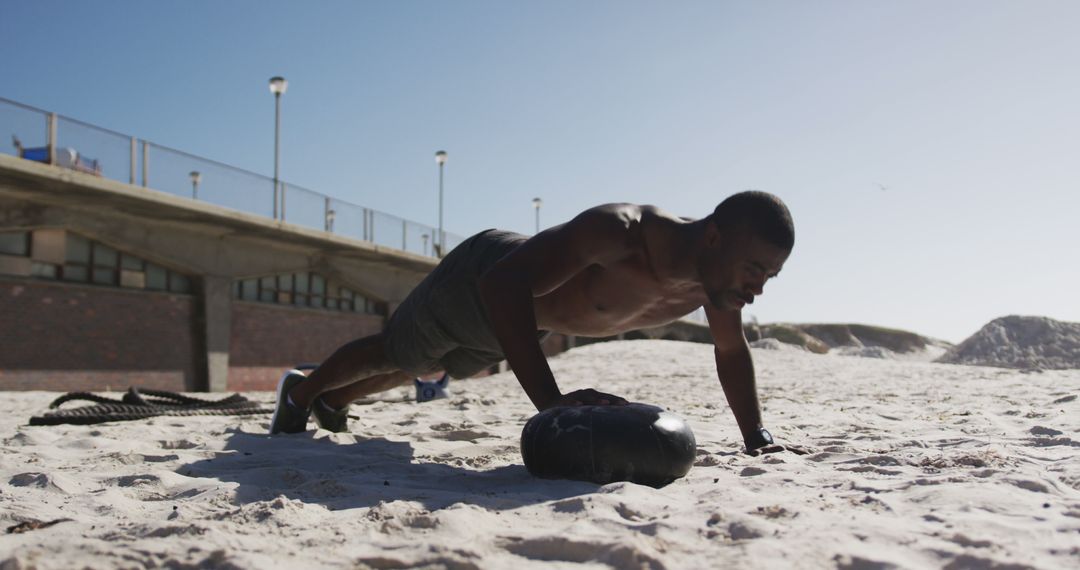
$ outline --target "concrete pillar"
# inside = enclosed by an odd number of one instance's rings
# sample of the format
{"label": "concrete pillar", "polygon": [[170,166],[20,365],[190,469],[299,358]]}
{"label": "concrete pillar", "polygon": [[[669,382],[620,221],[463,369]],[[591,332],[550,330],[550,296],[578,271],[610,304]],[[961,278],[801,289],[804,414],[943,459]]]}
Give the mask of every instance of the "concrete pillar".
{"label": "concrete pillar", "polygon": [[229,366],[231,323],[231,295],[233,279],[226,277],[205,275],[203,279],[203,318],[206,353],[206,389],[211,392],[226,391]]}

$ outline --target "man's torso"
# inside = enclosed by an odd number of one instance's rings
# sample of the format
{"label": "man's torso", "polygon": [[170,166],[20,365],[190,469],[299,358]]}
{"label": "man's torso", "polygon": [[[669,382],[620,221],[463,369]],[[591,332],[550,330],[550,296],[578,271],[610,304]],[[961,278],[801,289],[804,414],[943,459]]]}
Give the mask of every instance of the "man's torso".
{"label": "man's torso", "polygon": [[539,328],[557,332],[587,336],[608,336],[631,330],[665,324],[684,316],[702,305],[706,299],[701,284],[691,279],[675,279],[668,274],[666,259],[659,257],[674,255],[674,226],[687,223],[649,206],[618,205],[623,214],[635,218],[631,226],[631,253],[616,261],[600,265],[591,265],[551,292],[533,300]]}

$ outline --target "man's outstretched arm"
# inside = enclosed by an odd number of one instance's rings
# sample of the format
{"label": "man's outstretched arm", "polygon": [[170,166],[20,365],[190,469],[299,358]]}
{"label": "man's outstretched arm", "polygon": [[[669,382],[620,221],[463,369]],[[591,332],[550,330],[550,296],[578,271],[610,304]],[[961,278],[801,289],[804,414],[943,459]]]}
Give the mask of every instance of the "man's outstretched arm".
{"label": "man's outstretched arm", "polygon": [[509,364],[529,398],[538,410],[546,409],[562,395],[559,390],[537,337],[537,322],[533,306],[531,287],[525,275],[515,271],[493,271],[483,277],[479,284],[481,296],[491,316],[492,326]]}
{"label": "man's outstretched arm", "polygon": [[752,358],[742,328],[740,311],[720,311],[706,305],[705,309],[715,346],[714,351],[717,374],[727,400],[739,426],[748,452],[773,443],[771,436],[763,427],[759,401],[757,394],[755,373]]}
{"label": "man's outstretched arm", "polygon": [[557,405],[580,403],[598,403],[613,399],[595,391],[581,391],[565,396],[560,392],[537,338],[538,328],[533,299],[553,291],[579,273],[592,265],[602,265],[624,258],[630,250],[633,224],[637,223],[634,212],[616,205],[608,205],[587,210],[567,223],[547,230],[533,237],[502,259],[479,280],[479,291],[490,315],[495,334],[513,371],[533,404],[540,410]]}

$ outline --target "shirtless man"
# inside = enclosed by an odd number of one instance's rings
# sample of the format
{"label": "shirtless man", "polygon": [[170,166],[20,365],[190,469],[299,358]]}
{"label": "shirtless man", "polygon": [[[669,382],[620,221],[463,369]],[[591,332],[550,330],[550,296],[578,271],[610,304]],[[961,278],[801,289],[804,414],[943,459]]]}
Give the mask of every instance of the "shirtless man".
{"label": "shirtless man", "polygon": [[608,204],[587,210],[570,221],[530,237],[496,230],[483,231],[460,244],[420,283],[394,313],[383,332],[348,343],[336,351],[307,378],[292,370],[282,378],[270,433],[305,431],[310,412],[322,428],[345,432],[349,402],[439,370],[461,379],[506,359],[537,410],[570,405],[625,405],[624,398],[591,389],[561,393],[539,344],[548,332],[597,337],[665,324],[704,306],[714,344],[718,378],[740,429],[748,452],[779,450],[762,424],[750,351],[743,332],[741,309],[763,293],[764,284],[779,273],[794,244],[794,228],[787,207],[774,195],[749,190],[725,199],[711,215],[699,220],[681,219],[651,206]]}

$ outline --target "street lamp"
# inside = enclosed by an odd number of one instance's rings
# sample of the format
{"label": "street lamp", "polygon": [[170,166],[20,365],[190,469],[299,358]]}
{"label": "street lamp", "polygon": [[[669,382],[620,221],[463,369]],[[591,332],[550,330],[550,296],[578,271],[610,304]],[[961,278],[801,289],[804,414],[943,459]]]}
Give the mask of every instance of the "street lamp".
{"label": "street lamp", "polygon": [[445,234],[443,228],[443,170],[448,158],[446,151],[440,150],[435,153],[435,160],[439,167],[439,190],[438,213],[438,244],[436,248],[437,256],[441,258],[445,253]]}
{"label": "street lamp", "polygon": [[423,252],[424,256],[428,255],[428,245],[429,235],[427,234],[422,234]]}
{"label": "street lamp", "polygon": [[[286,79],[276,75],[269,80],[269,85],[270,91],[275,95],[275,130],[274,153],[274,208],[273,206],[274,219],[279,219],[279,202],[284,202],[279,195],[279,144],[280,122],[280,101],[281,95],[285,93],[289,84]],[[283,210],[280,216],[284,216]]]}
{"label": "street lamp", "polygon": [[192,182],[192,199],[198,199],[198,186],[201,181],[201,173],[197,171],[192,171],[188,174]]}
{"label": "street lamp", "polygon": [[537,197],[532,200],[532,204],[535,210],[535,233],[539,233],[540,229],[540,210],[542,203],[541,198]]}

